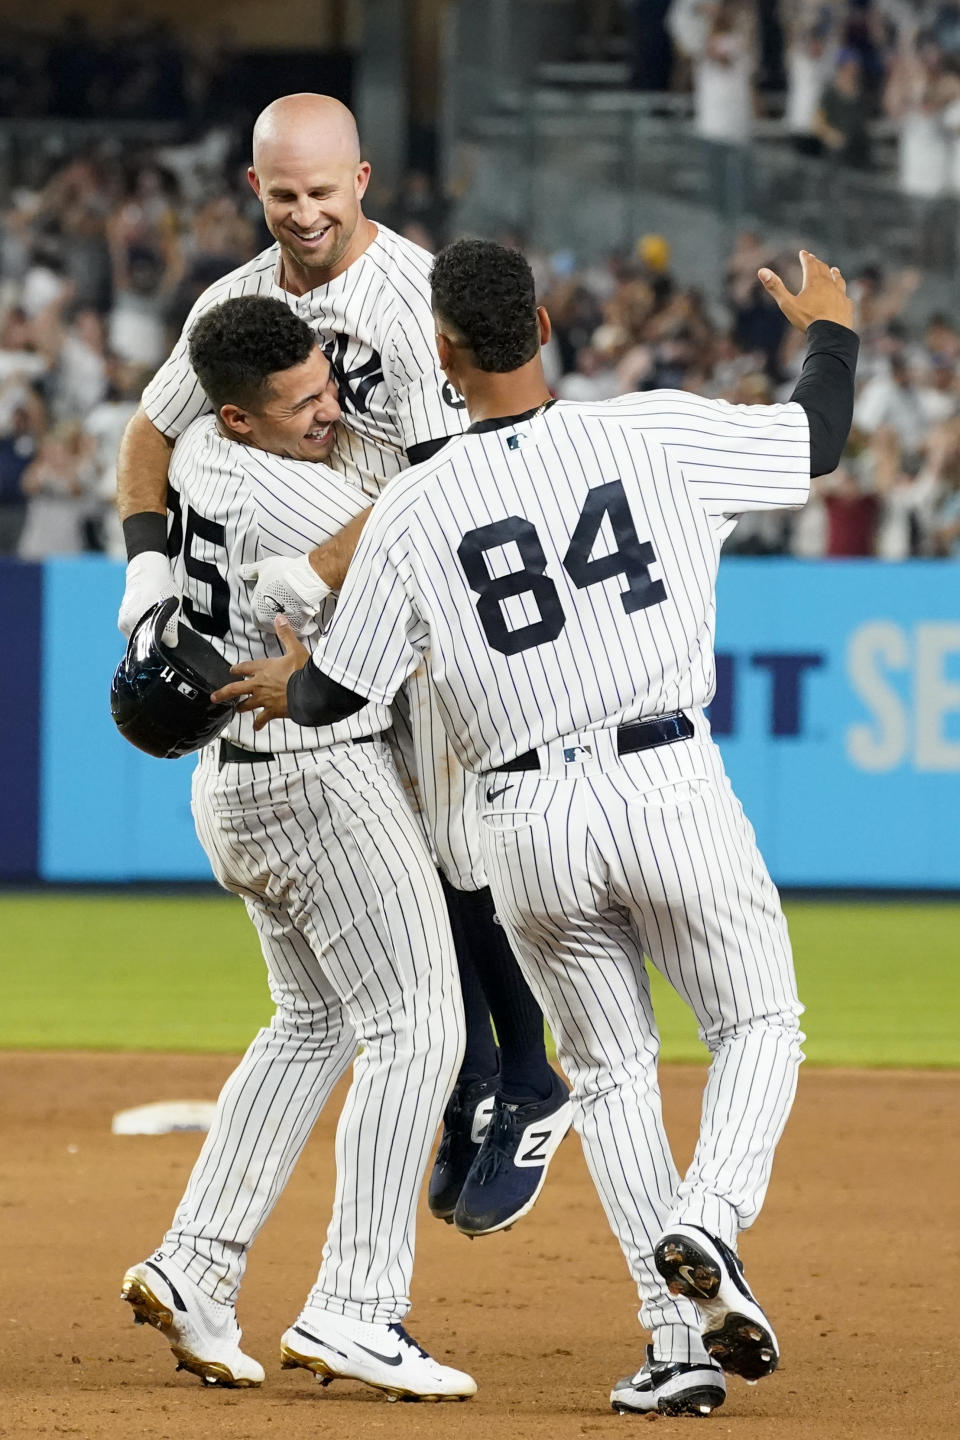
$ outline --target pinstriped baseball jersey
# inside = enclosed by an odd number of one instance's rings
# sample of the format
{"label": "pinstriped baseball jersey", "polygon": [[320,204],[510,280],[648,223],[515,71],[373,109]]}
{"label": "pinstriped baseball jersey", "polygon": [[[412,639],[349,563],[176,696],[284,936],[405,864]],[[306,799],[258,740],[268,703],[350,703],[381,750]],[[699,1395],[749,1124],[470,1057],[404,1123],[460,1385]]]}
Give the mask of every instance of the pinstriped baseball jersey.
{"label": "pinstriped baseball jersey", "polygon": [[187,345],[190,330],[200,314],[219,302],[240,295],[263,295],[282,300],[315,330],[337,378],[343,418],[331,464],[375,498],[390,479],[407,465],[406,450],[420,443],[462,433],[467,422],[463,403],[445,380],[437,362],[429,294],[430,253],[381,225],[368,249],[338,277],[297,297],[276,284],[280,252],[276,244],[210,286],[193,306],[176,347],[143,393],[142,406],[155,427],[174,438],[210,406],[190,366]]}
{"label": "pinstriped baseball jersey", "polygon": [[707,705],[714,692],[715,581],[721,544],[741,510],[798,507],[809,494],[809,433],[805,411],[797,404],[741,408],[671,390],[593,404],[556,403],[517,423],[487,422],[396,481],[372,514],[347,577],[335,618],[315,654],[318,667],[337,681],[381,704],[388,701],[428,648],[441,716],[462,765],[481,773],[559,736]]}
{"label": "pinstriped baseball jersey", "polygon": [[[656,1361],[701,1364],[706,1357],[698,1312],[689,1299],[671,1296],[653,1258],[657,1240],[673,1223],[697,1224],[731,1245],[758,1214],[795,1089],[802,1037],[789,939],[777,896],[701,711],[714,692],[715,584],[720,545],[741,510],[800,506],[809,492],[809,431],[801,406],[733,407],[677,392],[653,392],[604,403],[547,405],[527,417],[484,421],[426,465],[400,478],[374,510],[352,563],[333,622],[314,655],[320,670],[361,695],[386,701],[427,646],[443,721],[464,764],[488,775],[479,795],[481,851],[498,916],[556,1038],[590,1172],[638,1288]],[[650,997],[647,956],[692,1008],[712,1057],[695,1157],[681,1180],[663,1124],[657,1076],[658,1035]],[[691,739],[620,755],[615,726],[681,710],[690,713]],[[496,767],[535,748],[537,755],[515,771],[496,773]]]}
{"label": "pinstriped baseball jersey", "polygon": [[[290,460],[223,437],[212,414],[193,421],[176,442],[170,462],[168,504],[170,514],[168,543],[175,579],[184,600],[183,612],[188,622],[232,663],[284,653],[278,639],[258,628],[249,602],[252,586],[237,578],[237,567],[265,556],[299,554],[335,533],[368,506],[361,489],[323,464]],[[288,720],[275,720],[256,733],[251,713],[235,715],[223,736],[248,749],[270,752],[312,750],[339,740],[378,733],[388,728],[392,719],[387,707],[368,706],[350,718],[325,728],[301,727]],[[317,619],[326,624],[336,604],[329,596]]]}
{"label": "pinstriped baseball jersey", "polygon": [[[278,286],[279,246],[274,245],[209,287],[195,304],[173,352],[143,393],[142,404],[147,415],[162,432],[174,438],[210,407],[189,363],[187,337],[198,316],[214,305],[237,295],[257,294],[282,299],[316,331],[338,381],[342,418],[330,464],[373,498],[407,465],[406,449],[418,443],[461,434],[467,422],[464,404],[437,367],[428,273],[433,259],[426,251],[381,225],[369,248],[337,278],[298,297]],[[480,862],[475,800],[435,715],[429,681],[423,672],[410,680],[412,721],[404,706],[398,707],[392,732],[395,757],[413,809],[422,811],[435,852],[451,882],[468,887],[485,883]],[[326,533],[301,538],[299,550],[309,549],[325,537]]]}

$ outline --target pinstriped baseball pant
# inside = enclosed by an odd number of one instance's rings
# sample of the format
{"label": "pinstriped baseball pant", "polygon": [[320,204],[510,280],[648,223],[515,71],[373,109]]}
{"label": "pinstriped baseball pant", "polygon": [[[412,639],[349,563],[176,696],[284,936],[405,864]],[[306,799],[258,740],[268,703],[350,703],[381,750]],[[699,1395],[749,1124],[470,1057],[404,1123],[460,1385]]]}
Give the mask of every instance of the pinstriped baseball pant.
{"label": "pinstriped baseball pant", "polygon": [[416,1202],[429,1150],[459,1065],[463,1046],[463,1020],[452,942],[440,884],[420,832],[406,805],[386,746],[379,742],[280,756],[270,764],[217,765],[215,744],[204,751],[194,776],[193,805],[198,834],[220,884],[243,897],[260,939],[276,1010],[271,1023],[256,1036],[219,1097],[216,1115],[162,1249],[214,1300],[234,1302],[249,1248],[282,1190],[331,1090],[353,1061],[353,1077],[336,1131],[336,1197],[316,1284],[307,1303],[359,1319],[389,1324],[402,1319],[409,1307]]}
{"label": "pinstriped baseball pant", "polygon": [[413,672],[393,702],[394,723],[387,735],[408,802],[422,826],[435,860],[447,880],[458,890],[472,891],[487,887],[480,845],[478,776],[464,770],[449,741],[438,710],[435,689],[426,660]]}
{"label": "pinstriped baseball pant", "polygon": [[[789,938],[777,895],[701,715],[695,739],[618,758],[614,732],[585,732],[542,748],[540,771],[493,772],[484,786],[501,792],[481,807],[481,839],[497,910],[557,1040],[559,1058],[572,1087],[575,1118],[596,1187],[641,1295],[640,1319],[652,1331],[657,1359],[700,1359],[697,1313],[690,1302],[669,1296],[651,1258],[657,1238],[673,1222],[695,1223],[730,1243],[757,1217],[767,1187],[775,1149],[793,1101],[802,1035]],[[712,1059],[703,1101],[700,1137],[690,1169],[679,1179],[663,1125],[657,1073],[659,1042],[643,956],[647,955],[693,1010]],[[565,746],[589,747],[589,755],[571,764],[563,759]]]}

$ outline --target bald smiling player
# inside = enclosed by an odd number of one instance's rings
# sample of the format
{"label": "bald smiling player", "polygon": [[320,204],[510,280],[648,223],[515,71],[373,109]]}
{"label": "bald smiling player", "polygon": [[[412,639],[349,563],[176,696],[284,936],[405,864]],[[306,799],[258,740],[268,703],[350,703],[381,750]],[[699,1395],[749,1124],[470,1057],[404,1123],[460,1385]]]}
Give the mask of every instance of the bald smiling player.
{"label": "bald smiling player", "polygon": [[[230,297],[261,294],[282,300],[315,330],[337,383],[343,422],[329,463],[373,498],[409,464],[426,460],[466,427],[464,403],[439,369],[434,345],[427,252],[364,216],[362,202],[370,178],[351,111],[330,97],[302,93],[279,98],[262,112],[254,128],[250,182],[263,205],[265,221],[276,243],[204,291],[188,318],[182,337],[149,386],[127,430],[118,467],[118,506],[127,546],[128,570],[119,626],[126,634],[153,602],[177,592],[167,553],[168,465],[173,442],[209,405],[190,364],[187,338],[200,315]],[[480,853],[477,780],[467,776],[449,747],[424,667],[409,683],[409,720],[425,825],[441,870],[458,957],[468,1035],[463,1068],[446,1113],[443,1139],[429,1187],[432,1213],[475,1236],[504,1228],[530,1208],[542,1185],[550,1158],[569,1126],[571,1112],[565,1088],[546,1062],[541,1016],[495,917]],[[281,610],[299,631],[309,624],[330,591],[306,555],[265,558],[244,569],[243,577],[256,582],[251,607],[265,630]],[[187,532],[186,572],[209,577],[212,566],[224,587],[224,556],[210,539],[211,527],[199,515]],[[194,599],[186,614],[194,629],[214,638],[218,617],[211,588],[209,614]],[[499,1063],[489,1019],[492,1013],[500,1044]],[[343,538],[349,555],[355,539],[348,525]],[[485,1122],[494,1117],[482,1152]]]}

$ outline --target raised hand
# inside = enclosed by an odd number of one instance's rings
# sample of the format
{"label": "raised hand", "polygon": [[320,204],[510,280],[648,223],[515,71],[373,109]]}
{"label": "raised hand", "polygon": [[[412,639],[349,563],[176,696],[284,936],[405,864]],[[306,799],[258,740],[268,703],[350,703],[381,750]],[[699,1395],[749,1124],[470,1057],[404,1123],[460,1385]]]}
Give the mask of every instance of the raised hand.
{"label": "raised hand", "polygon": [[802,271],[802,285],[796,296],[788,290],[781,278],[765,266],[758,271],[758,278],[791,324],[804,333],[810,324],[817,320],[829,320],[853,329],[854,310],[852,301],[847,297],[845,280],[838,268],[828,266],[809,251],[801,250],[799,255]]}

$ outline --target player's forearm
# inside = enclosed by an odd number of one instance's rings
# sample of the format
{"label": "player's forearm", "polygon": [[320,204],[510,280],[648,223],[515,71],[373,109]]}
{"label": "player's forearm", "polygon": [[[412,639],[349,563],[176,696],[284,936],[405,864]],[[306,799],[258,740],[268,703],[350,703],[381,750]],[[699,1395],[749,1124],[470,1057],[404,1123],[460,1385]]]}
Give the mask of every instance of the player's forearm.
{"label": "player's forearm", "polygon": [[287,715],[298,724],[310,726],[327,726],[346,718],[360,710],[368,703],[366,698],[341,685],[322,672],[311,658],[302,668],[294,672],[287,684]]}
{"label": "player's forearm", "polygon": [[166,516],[167,472],[173,443],[154,426],[142,409],[138,409],[125,430],[117,461],[117,509],[121,522],[148,511]]}
{"label": "player's forearm", "polygon": [[332,591],[339,591],[343,585],[348,568],[372,507],[369,508],[354,518],[339,532],[310,552],[309,559],[312,568]]}
{"label": "player's forearm", "polygon": [[831,473],[839,464],[852,424],[855,393],[855,374],[860,340],[854,331],[831,321],[817,320],[808,327],[808,348],[801,375],[790,398],[801,405],[807,415],[810,433],[810,473],[812,477]]}

